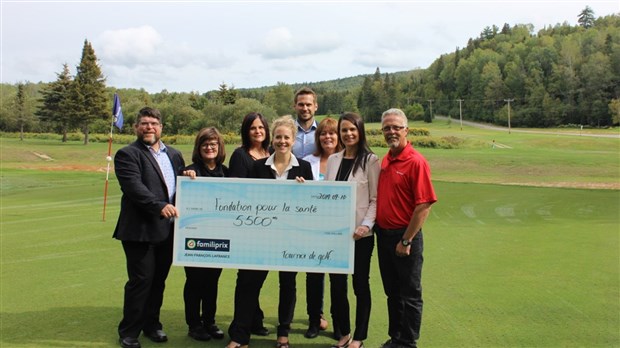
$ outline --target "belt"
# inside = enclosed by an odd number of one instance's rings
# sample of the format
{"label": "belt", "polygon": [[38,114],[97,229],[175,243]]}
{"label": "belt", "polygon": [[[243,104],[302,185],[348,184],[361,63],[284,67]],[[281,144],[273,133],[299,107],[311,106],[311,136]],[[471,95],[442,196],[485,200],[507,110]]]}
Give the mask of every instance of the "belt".
{"label": "belt", "polygon": [[394,229],[386,229],[382,228],[376,224],[375,225],[375,229],[377,233],[382,234],[388,236],[403,235],[405,232],[407,228],[406,227],[402,228]]}

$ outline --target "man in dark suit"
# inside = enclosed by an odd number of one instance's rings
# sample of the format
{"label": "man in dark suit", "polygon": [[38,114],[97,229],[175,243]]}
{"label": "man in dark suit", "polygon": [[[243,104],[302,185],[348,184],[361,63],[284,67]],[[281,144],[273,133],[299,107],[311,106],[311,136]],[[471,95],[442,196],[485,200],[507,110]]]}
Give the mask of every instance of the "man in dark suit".
{"label": "man in dark suit", "polygon": [[121,241],[125,252],[128,280],[125,286],[123,317],[118,327],[120,346],[127,348],[140,348],[138,337],[141,331],[154,342],[166,342],[167,338],[159,319],[165,284],[172,261],[173,231],[173,219],[179,215],[174,203],[176,184],[176,175],[184,168],[185,164],[180,152],[163,144],[160,139],[162,128],[160,111],[147,106],[139,111],[134,127],[138,140],[116,152],[114,162],[116,175],[123,193],[120,213],[113,237]]}

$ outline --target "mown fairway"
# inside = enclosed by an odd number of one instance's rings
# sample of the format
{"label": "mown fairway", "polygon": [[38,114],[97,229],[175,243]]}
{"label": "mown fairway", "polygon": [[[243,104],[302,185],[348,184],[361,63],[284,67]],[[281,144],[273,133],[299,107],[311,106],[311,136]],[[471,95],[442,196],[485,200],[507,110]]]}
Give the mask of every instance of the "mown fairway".
{"label": "mown fairway", "polygon": [[[431,126],[431,135],[467,137],[467,147],[455,150],[421,149],[431,163],[439,200],[425,226],[425,264],[424,273],[425,309],[420,347],[620,347],[620,174],[620,140],[535,134],[505,134],[438,123]],[[1,330],[0,347],[117,347],[116,326],[121,315],[123,286],[126,279],[123,253],[119,242],[111,238],[119,208],[120,192],[113,174],[110,181],[106,222],[102,218],[107,144],[62,144],[57,141],[1,139],[1,146]],[[172,267],[161,319],[171,340],[162,346],[143,339],[143,347],[222,347],[226,341],[199,343],[186,337],[182,295],[184,273],[180,267]],[[385,300],[375,259],[371,282],[373,289],[373,312],[366,347],[375,348],[387,339]],[[298,274],[298,302],[291,343],[298,347],[325,347],[334,343],[330,329],[313,341],[302,338],[308,321],[305,312],[305,274]],[[217,321],[225,330],[231,320],[235,272],[225,269],[220,285]],[[275,271],[267,279],[261,298],[268,328],[274,333],[277,319],[277,279]],[[266,338],[253,338],[252,347],[272,347],[276,339],[273,334]],[[192,147],[179,146],[189,160]],[[510,148],[491,148],[492,139]],[[535,184],[540,186],[501,185],[497,183]],[[329,313],[329,295],[325,300],[325,312]],[[582,187],[603,187],[608,189],[586,189]],[[386,149],[374,149],[382,156]]]}

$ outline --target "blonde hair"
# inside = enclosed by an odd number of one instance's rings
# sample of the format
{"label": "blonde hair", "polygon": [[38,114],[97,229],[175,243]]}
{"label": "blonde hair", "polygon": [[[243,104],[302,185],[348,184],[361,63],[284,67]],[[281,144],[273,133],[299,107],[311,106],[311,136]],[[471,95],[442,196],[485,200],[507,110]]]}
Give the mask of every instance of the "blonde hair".
{"label": "blonde hair", "polygon": [[[320,137],[322,132],[329,132],[331,131],[335,133],[338,140],[339,139],[338,126],[338,121],[332,118],[327,117],[319,123],[315,132],[315,138],[316,150],[313,155],[321,157],[325,151],[322,146],[320,141]],[[338,152],[342,150],[342,145],[339,140],[338,141],[334,152]]]}
{"label": "blonde hair", "polygon": [[275,137],[275,131],[277,127],[284,126],[290,128],[292,132],[293,136],[293,138],[296,138],[297,132],[297,127],[294,120],[291,115],[285,115],[280,117],[279,117],[273,121],[271,128],[272,130],[272,137]]}

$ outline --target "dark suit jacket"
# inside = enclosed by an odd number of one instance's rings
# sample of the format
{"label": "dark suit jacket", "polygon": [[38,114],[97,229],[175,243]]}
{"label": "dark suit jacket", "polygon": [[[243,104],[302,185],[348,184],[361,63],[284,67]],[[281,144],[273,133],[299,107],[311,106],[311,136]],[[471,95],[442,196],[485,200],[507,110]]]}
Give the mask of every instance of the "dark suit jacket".
{"label": "dark suit jacket", "polygon": [[[172,225],[169,219],[164,219],[160,214],[162,209],[169,203],[175,203],[170,201],[164,178],[157,162],[145,145],[137,141],[117,151],[114,160],[115,172],[123,194],[121,200],[121,208],[119,218],[113,236],[114,238],[124,241],[159,242],[166,240],[171,232]],[[167,152],[172,164],[172,167],[176,174],[180,173],[185,166],[181,153],[167,145]]]}
{"label": "dark suit jacket", "polygon": [[[275,179],[275,176],[269,165],[268,167],[265,163],[269,157],[257,160],[253,163],[252,169],[249,174],[249,177],[252,178]],[[299,166],[295,166],[290,169],[287,176],[287,179],[294,179],[298,176],[303,177],[307,180],[313,180],[313,175],[310,163],[304,160],[297,158],[298,163],[299,161]]]}

